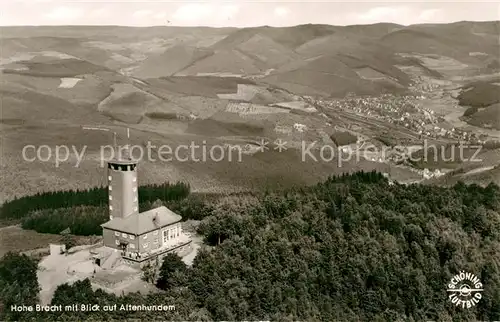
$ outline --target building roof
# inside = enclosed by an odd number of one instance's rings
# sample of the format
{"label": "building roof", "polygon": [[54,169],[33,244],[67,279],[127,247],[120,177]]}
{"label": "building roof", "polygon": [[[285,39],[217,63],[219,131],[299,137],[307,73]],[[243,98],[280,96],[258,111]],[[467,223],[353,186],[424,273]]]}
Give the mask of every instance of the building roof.
{"label": "building roof", "polygon": [[162,206],[145,212],[133,214],[125,218],[115,218],[101,225],[101,227],[122,232],[136,235],[140,235],[178,222],[182,220],[181,216],[173,212],[165,206]]}

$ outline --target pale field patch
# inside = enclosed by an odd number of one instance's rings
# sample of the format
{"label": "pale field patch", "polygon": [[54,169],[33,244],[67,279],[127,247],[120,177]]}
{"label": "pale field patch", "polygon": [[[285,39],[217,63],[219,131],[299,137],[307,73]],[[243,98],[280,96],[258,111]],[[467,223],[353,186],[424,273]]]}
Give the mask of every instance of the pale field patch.
{"label": "pale field patch", "polygon": [[240,103],[230,102],[226,108],[226,112],[235,113],[242,115],[251,115],[268,114],[285,113],[285,114],[290,112],[290,110],[282,108],[268,106],[260,105],[249,103]]}
{"label": "pale field patch", "polygon": [[82,80],[83,79],[77,78],[61,78],[61,83],[59,86],[59,88],[73,88],[78,82]]}
{"label": "pale field patch", "polygon": [[495,166],[485,166],[487,167],[482,167],[474,169],[469,171],[462,175],[465,175],[463,176],[474,174],[491,170],[495,168]]}

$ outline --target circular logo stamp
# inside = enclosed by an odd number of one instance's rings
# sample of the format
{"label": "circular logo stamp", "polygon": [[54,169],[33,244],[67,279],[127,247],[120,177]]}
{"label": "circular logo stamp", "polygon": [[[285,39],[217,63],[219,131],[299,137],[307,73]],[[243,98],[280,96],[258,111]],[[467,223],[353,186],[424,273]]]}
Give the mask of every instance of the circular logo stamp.
{"label": "circular logo stamp", "polygon": [[471,273],[461,271],[461,272],[453,277],[448,285],[447,291],[450,293],[449,298],[452,303],[463,308],[470,308],[476,305],[482,297],[483,286],[481,282],[477,276]]}

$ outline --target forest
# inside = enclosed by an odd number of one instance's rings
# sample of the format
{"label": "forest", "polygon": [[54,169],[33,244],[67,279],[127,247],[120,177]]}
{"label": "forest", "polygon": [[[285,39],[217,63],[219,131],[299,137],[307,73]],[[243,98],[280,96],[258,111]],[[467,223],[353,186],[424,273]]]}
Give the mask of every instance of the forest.
{"label": "forest", "polygon": [[[91,189],[83,190],[54,191],[38,193],[34,195],[25,196],[8,201],[3,204],[0,209],[0,219],[20,219],[35,211],[50,209],[66,208],[78,206],[107,206],[108,202],[108,192],[107,187],[96,187]],[[173,184],[168,182],[160,185],[147,185],[138,187],[139,203],[152,202],[156,200],[168,201],[173,200],[180,200],[186,197],[190,194],[190,188],[188,184],[178,182]]]}
{"label": "forest", "polygon": [[[78,235],[85,236],[102,234],[102,229],[100,225],[109,220],[108,209],[108,196],[107,187],[97,187],[92,189],[49,192],[44,192],[29,196],[26,196],[5,202],[0,209],[0,220],[14,220],[21,223],[23,228],[34,230],[40,233],[47,233],[58,234],[69,229],[72,235]],[[202,219],[198,216],[205,213],[201,208],[204,204],[195,196],[190,196],[190,186],[181,182],[172,184],[168,182],[160,185],[152,185],[140,186],[138,190],[139,196],[139,208],[141,212],[151,209],[155,201],[164,204],[187,219]]]}
{"label": "forest", "polygon": [[[21,225],[23,229],[28,229],[43,233],[59,234],[68,229],[71,235],[81,236],[102,235],[102,229],[101,225],[109,220],[109,211],[107,205],[93,206],[76,206],[60,208],[46,208],[42,210],[33,210],[29,212],[21,220]],[[182,216],[184,220],[200,220],[212,213],[212,209],[210,204],[205,202],[202,197],[195,195],[190,195],[179,199],[174,199],[164,198],[153,201],[149,200],[142,201],[139,205],[139,211],[143,212],[159,206],[164,205],[176,213]]]}
{"label": "forest", "polygon": [[[221,197],[213,206],[199,225],[199,233],[205,237],[206,246],[199,251],[192,266],[184,267],[177,258],[169,257],[169,265],[162,266],[156,285],[162,292],[145,296],[137,294],[115,296],[99,290],[93,291],[89,280],[58,286],[52,304],[94,303],[99,304],[162,304],[175,305],[177,310],[166,312],[75,312],[34,314],[29,312],[22,315],[5,309],[5,304],[21,300],[30,303],[38,292],[36,273],[29,259],[12,253],[0,260],[0,305],[4,305],[0,320],[103,320],[120,319],[212,321],[220,320],[327,321],[500,321],[500,188],[493,184],[483,187],[460,182],[451,187],[390,183],[381,173],[358,173],[329,178],[317,185],[259,194]],[[470,272],[479,277],[484,287],[482,298],[477,305],[469,309],[458,308],[448,300],[447,286],[452,277],[461,271]],[[22,269],[12,263],[17,261],[26,261]]]}

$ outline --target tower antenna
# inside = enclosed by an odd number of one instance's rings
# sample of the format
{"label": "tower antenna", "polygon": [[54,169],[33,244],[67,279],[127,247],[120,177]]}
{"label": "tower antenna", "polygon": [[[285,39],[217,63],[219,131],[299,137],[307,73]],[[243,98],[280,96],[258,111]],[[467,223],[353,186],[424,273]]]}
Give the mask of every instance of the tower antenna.
{"label": "tower antenna", "polygon": [[[109,128],[93,127],[87,127],[83,126],[82,129],[85,130],[102,131],[110,132],[111,131]],[[117,148],[117,134],[114,130],[113,133],[113,145],[114,151],[116,154]]]}
{"label": "tower antenna", "polygon": [[127,128],[127,133],[126,131],[127,137],[127,141],[125,145],[125,149],[126,157],[127,158],[131,160],[132,158],[131,154],[130,153],[130,142],[129,140],[130,136],[130,132],[128,126]]}

